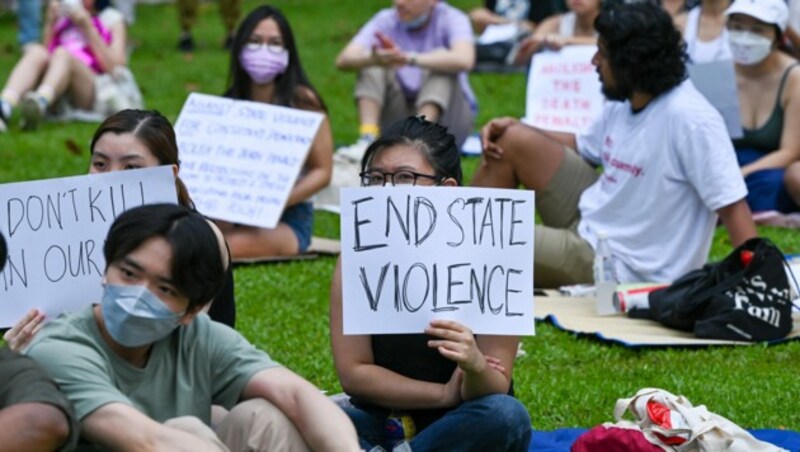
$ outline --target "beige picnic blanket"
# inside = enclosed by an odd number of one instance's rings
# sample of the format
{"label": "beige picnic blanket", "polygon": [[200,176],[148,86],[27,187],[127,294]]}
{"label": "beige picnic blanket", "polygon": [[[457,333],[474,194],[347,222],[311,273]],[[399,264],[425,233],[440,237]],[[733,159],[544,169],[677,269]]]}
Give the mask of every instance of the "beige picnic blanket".
{"label": "beige picnic blanket", "polygon": [[[704,339],[694,337],[691,333],[667,328],[654,321],[628,318],[622,314],[603,316],[595,315],[595,299],[591,297],[566,297],[552,294],[548,296],[536,296],[534,312],[537,320],[548,320],[561,329],[583,335],[593,336],[599,339],[619,343],[631,347],[668,346],[742,345],[750,345],[750,342]],[[776,342],[800,338],[800,313],[795,312],[793,316],[794,328],[787,338]]]}
{"label": "beige picnic blanket", "polygon": [[322,255],[332,256],[340,253],[341,246],[338,240],[313,236],[309,247],[305,253],[295,255],[283,256],[265,256],[249,258],[240,258],[232,260],[234,264],[247,264],[268,263],[315,259]]}

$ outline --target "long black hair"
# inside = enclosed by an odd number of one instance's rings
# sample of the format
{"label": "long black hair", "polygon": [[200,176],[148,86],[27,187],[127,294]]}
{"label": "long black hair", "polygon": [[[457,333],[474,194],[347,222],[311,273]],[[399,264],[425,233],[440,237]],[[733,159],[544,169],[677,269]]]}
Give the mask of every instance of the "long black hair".
{"label": "long black hair", "polygon": [[462,172],[459,148],[456,144],[454,136],[448,132],[446,127],[426,120],[423,116],[410,116],[405,119],[396,121],[384,130],[380,137],[367,148],[361,162],[361,172],[366,171],[377,154],[387,148],[398,145],[409,146],[420,150],[425,156],[438,176],[444,178],[453,178],[458,185],[462,185]]}
{"label": "long black hair", "polygon": [[650,0],[635,3],[605,2],[596,20],[594,25],[599,34],[599,42],[607,48],[611,70],[617,83],[632,90],[647,93],[655,97],[671,89],[687,78],[686,64],[687,58],[686,45],[668,13],[660,6]]}
{"label": "long black hair", "polygon": [[254,30],[261,21],[268,19],[274,20],[280,31],[284,46],[289,55],[288,65],[285,72],[277,76],[274,81],[276,85],[274,103],[278,105],[316,111],[328,111],[321,97],[311,84],[303,69],[293,33],[287,19],[278,8],[268,5],[263,5],[256,8],[247,15],[236,30],[231,50],[228,83],[228,88],[225,93],[226,97],[243,100],[251,100],[251,87],[252,79],[243,68],[239,60],[240,55]]}

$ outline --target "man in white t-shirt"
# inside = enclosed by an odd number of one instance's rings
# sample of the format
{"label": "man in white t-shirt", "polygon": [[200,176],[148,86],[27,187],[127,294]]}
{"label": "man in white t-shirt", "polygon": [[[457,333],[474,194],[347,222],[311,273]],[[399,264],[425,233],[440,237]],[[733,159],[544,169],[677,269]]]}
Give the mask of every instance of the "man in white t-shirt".
{"label": "man in white t-shirt", "polygon": [[705,263],[718,216],[727,229],[734,246],[757,234],[744,198],[747,192],[722,118],[686,78],[686,49],[668,14],[655,5],[644,3],[605,5],[594,25],[599,34],[599,49],[593,58],[607,102],[598,120],[584,133],[578,136],[533,129],[510,117],[491,120],[481,131],[484,155],[472,185],[494,187],[525,187],[536,191],[537,208],[543,224],[535,226],[534,284],[541,287],[555,287],[565,284],[593,282],[592,266],[598,233],[605,232],[615,263],[619,282],[651,281],[668,282]]}

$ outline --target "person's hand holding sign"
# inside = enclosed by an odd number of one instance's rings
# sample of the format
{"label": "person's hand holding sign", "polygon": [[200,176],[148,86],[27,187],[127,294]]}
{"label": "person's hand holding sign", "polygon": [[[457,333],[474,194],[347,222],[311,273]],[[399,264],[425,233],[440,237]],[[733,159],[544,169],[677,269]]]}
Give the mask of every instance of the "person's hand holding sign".
{"label": "person's hand holding sign", "polygon": [[30,342],[43,325],[45,317],[44,313],[36,309],[32,309],[10,329],[4,334],[3,338],[10,349],[16,352],[21,352]]}
{"label": "person's hand holding sign", "polygon": [[[429,347],[437,349],[442,356],[456,362],[458,366],[453,376],[446,386],[450,386],[456,378],[461,381],[460,396],[462,400],[468,400],[488,392],[493,392],[510,382],[511,377],[501,359],[486,355],[482,352],[472,330],[459,322],[451,320],[433,320],[425,330],[426,334],[442,339],[433,339],[428,341]],[[508,348],[505,343],[508,338],[486,336],[484,340],[484,347],[499,350]],[[504,356],[504,358],[513,360],[513,356]]]}

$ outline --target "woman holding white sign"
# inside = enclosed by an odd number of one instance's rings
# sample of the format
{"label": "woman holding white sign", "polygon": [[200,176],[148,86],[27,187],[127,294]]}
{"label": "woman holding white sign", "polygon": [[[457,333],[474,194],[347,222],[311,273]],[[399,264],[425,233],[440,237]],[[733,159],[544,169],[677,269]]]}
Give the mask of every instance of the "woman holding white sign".
{"label": "woman holding white sign", "polygon": [[[178,203],[183,206],[193,208],[193,203],[184,184],[178,176],[179,166],[178,151],[174,131],[168,120],[156,110],[123,110],[108,118],[98,127],[91,141],[90,148],[91,157],[89,170],[90,174],[169,165],[174,169]],[[10,329],[4,335],[4,339],[12,350],[19,351],[25,348],[44,323],[45,318],[43,313],[36,309],[32,309]],[[217,295],[208,312],[209,316],[216,321],[234,328],[236,311],[235,307],[233,274],[230,265],[227,270],[226,283]]]}
{"label": "woman holding white sign", "polygon": [[[335,272],[331,290],[330,327],[334,362],[343,389],[350,395],[352,406],[344,408],[356,427],[363,449],[379,446],[391,450],[527,450],[531,433],[530,419],[524,406],[513,397],[511,378],[519,338],[515,336],[474,335],[468,326],[449,320],[433,320],[422,334],[388,335],[343,335],[342,271],[340,259]],[[418,117],[410,117],[387,128],[382,137],[370,145],[362,161],[361,182],[363,186],[407,185],[456,186],[461,184],[460,155],[453,136],[443,127]]]}
{"label": "woman holding white sign", "polygon": [[[302,67],[292,31],[284,15],[276,8],[263,4],[248,14],[235,33],[232,49],[230,66],[229,87],[225,94],[229,98],[259,102],[319,112],[327,114],[326,106],[308,79]],[[326,116],[313,142],[298,180],[290,194],[280,221],[276,228],[269,229],[218,222],[230,246],[233,258],[255,258],[271,256],[292,255],[304,252],[310,244],[313,224],[313,210],[310,198],[328,184],[331,178],[333,144],[329,121]]]}

